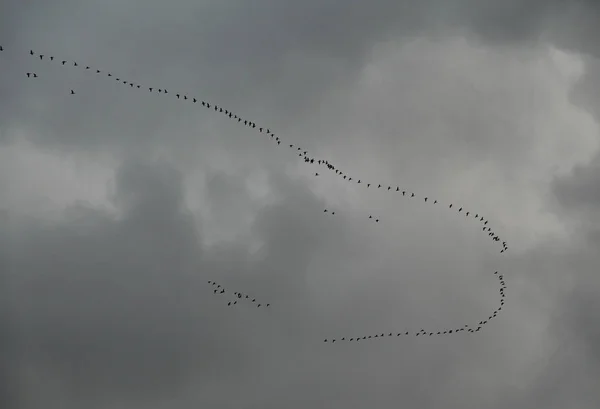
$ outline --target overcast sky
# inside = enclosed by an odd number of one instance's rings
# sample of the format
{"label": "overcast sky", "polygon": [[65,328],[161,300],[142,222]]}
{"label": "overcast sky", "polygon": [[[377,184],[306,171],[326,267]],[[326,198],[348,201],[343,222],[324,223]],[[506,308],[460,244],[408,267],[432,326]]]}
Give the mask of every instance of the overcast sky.
{"label": "overcast sky", "polygon": [[[517,0],[231,1],[30,1],[4,0],[0,10],[0,214],[0,407],[8,409],[274,408],[597,408],[600,403],[600,42],[598,1]],[[511,249],[504,255],[482,233],[479,224],[447,210],[341,181],[332,173],[303,163],[285,144],[300,145],[316,157],[329,159],[350,176],[405,189],[484,214]],[[112,72],[126,80],[193,96],[221,105],[272,130],[286,142],[280,146],[225,117],[172,97],[134,89],[74,67],[30,58],[29,49]],[[324,338],[457,326],[484,318],[499,304],[495,269],[504,274],[508,288],[504,311],[475,336],[405,337],[358,343],[323,344]],[[229,308],[224,298],[212,294],[208,279],[273,304],[267,311],[242,304]],[[369,223],[369,213],[381,218],[380,224]]]}

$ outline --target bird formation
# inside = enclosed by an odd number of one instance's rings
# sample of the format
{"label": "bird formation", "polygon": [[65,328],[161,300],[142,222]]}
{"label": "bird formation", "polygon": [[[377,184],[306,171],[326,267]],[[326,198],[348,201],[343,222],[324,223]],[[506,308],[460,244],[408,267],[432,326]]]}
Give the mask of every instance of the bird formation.
{"label": "bird formation", "polygon": [[366,340],[388,337],[423,336],[444,336],[462,333],[463,332],[473,334],[478,332],[493,319],[497,317],[497,315],[502,309],[504,305],[505,291],[506,287],[503,275],[498,274],[498,270],[493,274],[498,278],[500,285],[500,299],[499,306],[486,318],[479,321],[476,325],[472,326],[466,324],[458,327],[450,328],[446,328],[438,330],[426,330],[422,328],[418,331],[384,332],[380,334],[376,334],[357,336],[343,336],[339,338],[324,339],[323,342],[327,343],[344,342],[358,342]]}
{"label": "bird formation", "polygon": [[[255,304],[258,309],[262,306],[266,307],[270,307],[272,305],[269,303],[261,303],[255,298],[247,294],[235,291],[231,294],[233,294],[233,300],[228,301],[228,306],[230,306],[238,304],[238,301],[243,302],[247,302]],[[224,295],[228,294],[224,287],[214,281],[209,280],[208,282],[213,288],[213,293],[217,295]]]}
{"label": "bird formation", "polygon": [[[422,200],[424,204],[440,207],[445,207],[436,199],[426,196],[421,196],[410,190],[399,186],[386,185],[379,183],[368,182],[361,178],[351,177],[329,161],[311,156],[307,151],[292,143],[286,143],[268,127],[259,125],[255,122],[214,103],[194,97],[182,92],[171,92],[166,89],[152,86],[143,86],[133,81],[127,80],[110,72],[80,64],[75,61],[66,60],[40,54],[30,49],[29,55],[42,61],[46,60],[63,66],[70,65],[98,75],[102,75],[130,88],[158,94],[168,95],[179,100],[198,105],[205,109],[216,112],[249,128],[255,129],[273,141],[278,146],[287,147],[301,157],[304,163],[318,166],[325,170],[332,172],[342,180],[351,183],[359,184],[366,189],[377,189],[392,193],[401,198],[408,200]],[[482,320],[476,325],[465,325],[455,328],[448,328],[427,331],[423,329],[419,331],[386,332],[378,334],[359,337],[347,336],[331,339],[325,339],[324,342],[355,341],[394,336],[399,337],[403,335],[426,336],[456,334],[463,332],[470,333],[478,332],[502,310],[506,288],[503,276],[495,272],[500,280],[500,293],[501,297],[499,305],[488,317]],[[493,242],[501,243],[500,254],[508,251],[507,242],[501,239],[497,233],[488,225],[489,221],[481,214],[450,202],[447,208],[479,223],[482,230]],[[239,293],[233,293],[238,298],[228,305],[236,305],[238,300],[250,297]],[[214,293],[225,294],[225,290],[218,284],[211,282],[215,286]],[[369,215],[367,220],[379,223],[381,218]],[[323,213],[327,215],[336,215],[335,211],[328,209],[324,209]],[[38,78],[36,73],[27,73],[28,78]],[[75,90],[71,89],[69,94],[76,95]],[[321,173],[315,171],[315,177],[319,177]],[[4,51],[4,47],[0,46],[0,51]]]}

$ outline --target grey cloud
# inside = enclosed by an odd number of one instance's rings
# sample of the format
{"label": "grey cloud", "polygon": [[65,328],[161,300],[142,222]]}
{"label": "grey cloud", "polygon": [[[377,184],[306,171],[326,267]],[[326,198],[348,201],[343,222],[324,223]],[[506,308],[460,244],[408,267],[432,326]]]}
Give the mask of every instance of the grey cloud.
{"label": "grey cloud", "polygon": [[[411,2],[382,0],[374,3],[355,1],[342,3],[332,0],[316,4],[303,2],[276,3],[265,1],[255,4],[206,2],[193,4],[184,2],[167,10],[160,3],[144,3],[143,7],[132,1],[113,5],[69,2],[35,3],[25,11],[12,2],[4,18],[8,49],[25,52],[31,47],[120,73],[125,77],[141,83],[191,93],[232,108],[243,107],[248,111],[239,114],[260,120],[276,129],[284,130],[328,90],[352,82],[369,57],[373,44],[391,38],[411,38],[422,35],[453,32],[454,28],[466,27],[485,41],[501,44],[534,44],[539,38],[545,38],[571,49],[596,53],[589,38],[597,38],[593,32],[600,15],[595,1],[573,3],[534,1],[525,5],[517,1],[501,2],[435,1]],[[138,146],[156,138],[153,134],[158,129],[176,129],[179,116],[169,113],[171,106],[155,102],[146,95],[143,99],[125,96],[103,83],[89,82],[76,74],[47,73],[48,79],[39,79],[35,98],[56,102],[57,94],[76,86],[82,89],[77,102],[65,95],[60,105],[69,106],[68,110],[56,108],[40,119],[40,126],[56,135],[36,141],[42,143],[59,138],[63,146],[107,144],[105,136],[112,133],[112,143]],[[11,112],[3,121],[31,121],[32,111],[27,112],[27,97],[21,94],[23,86],[11,78],[2,84],[5,97],[3,112]],[[90,102],[102,112],[106,121],[100,122],[90,115]],[[95,136],[81,137],[85,128],[88,134],[93,122]],[[119,126],[120,134],[116,136],[107,125]],[[17,69],[9,69],[11,73],[18,78]],[[120,13],[109,13],[112,5]],[[134,109],[142,103],[144,109]]]}
{"label": "grey cloud", "polygon": [[[567,272],[575,280],[597,263],[592,250],[576,249],[568,270],[562,253],[550,247],[511,258],[501,267],[511,272],[510,309],[480,337],[421,340],[323,348],[322,336],[357,335],[404,326],[459,324],[486,313],[494,301],[484,291],[498,291],[475,267],[495,268],[495,260],[480,254],[461,224],[419,210],[402,204],[405,213],[373,230],[360,223],[361,211],[340,210],[337,218],[319,218],[326,203],[314,195],[306,182],[285,176],[282,156],[236,125],[156,95],[139,94],[105,81],[90,81],[71,67],[55,69],[19,53],[35,48],[110,70],[140,83],[186,91],[229,107],[296,138],[308,147],[327,146],[350,170],[405,176],[416,190],[446,183],[456,164],[471,166],[483,158],[493,159],[517,175],[527,157],[530,139],[523,132],[507,144],[502,126],[490,125],[479,102],[459,98],[455,89],[429,91],[417,84],[437,75],[444,62],[419,51],[419,41],[403,59],[406,76],[397,75],[409,102],[397,107],[404,149],[396,147],[398,128],[375,128],[383,104],[365,108],[367,112],[347,122],[330,107],[351,99],[354,80],[379,40],[461,33],[485,46],[533,46],[543,39],[571,49],[597,54],[596,23],[599,19],[596,2],[412,2],[327,2],[181,3],[165,9],[164,4],[132,1],[96,4],[68,2],[7,3],[0,15],[1,43],[7,47],[0,63],[0,118],[3,140],[19,127],[37,144],[59,152],[108,150],[123,162],[111,200],[121,213],[120,217],[84,206],[71,206],[60,223],[5,218],[0,233],[0,355],[12,357],[0,367],[0,407],[111,407],[125,403],[155,407],[345,407],[362,406],[461,407],[596,407],[598,367],[593,277],[569,293],[557,279]],[[203,230],[184,202],[183,180],[192,164],[200,164],[208,183],[203,193],[217,225],[234,234],[242,223],[250,223],[250,234],[207,247]],[[593,207],[596,169],[590,166],[556,183],[559,218],[582,203]],[[227,308],[204,287],[207,279],[218,279],[228,288],[236,288],[274,302],[271,312]],[[424,134],[417,116],[449,106],[471,109],[472,116],[440,121],[453,132],[443,144]],[[269,206],[251,201],[243,181],[256,168],[266,173],[279,201]],[[373,160],[361,163],[365,151],[352,149],[353,127],[369,121],[375,131],[369,136],[380,163],[391,163],[392,171]],[[493,100],[509,108],[511,120],[529,114],[506,93]],[[165,150],[173,154],[178,168],[141,159]],[[594,107],[592,73],[578,97],[588,110]],[[557,312],[551,329],[534,331],[552,306]],[[539,361],[552,359],[533,377],[531,351],[539,351]],[[393,202],[379,210],[391,220],[399,205]],[[519,89],[528,79],[498,76]],[[26,81],[24,71],[40,70],[39,82]],[[454,147],[457,134],[469,142],[467,151]],[[222,161],[228,172],[214,170],[211,161]],[[596,237],[593,232],[576,232],[582,241]],[[322,119],[307,131],[306,118]],[[76,99],[62,93],[77,87]],[[377,206],[377,199],[368,197],[363,204]],[[535,304],[541,292],[548,304]],[[436,165],[421,159],[425,151]],[[257,241],[263,245],[255,252],[249,250]],[[434,159],[447,158],[442,167]]]}
{"label": "grey cloud", "polygon": [[569,209],[580,210],[597,211],[600,204],[600,195],[599,191],[600,185],[600,168],[594,164],[587,166],[578,166],[570,175],[555,180],[554,185],[554,193],[560,204]]}
{"label": "grey cloud", "polygon": [[[71,398],[94,404],[106,404],[120,396],[126,399],[150,399],[172,395],[193,379],[199,385],[227,378],[230,382],[250,375],[252,368],[252,340],[260,337],[261,311],[241,317],[222,305],[207,287],[206,279],[218,279],[234,288],[241,287],[275,303],[289,297],[304,300],[307,292],[301,286],[306,265],[320,240],[313,228],[298,221],[319,208],[305,189],[258,220],[257,233],[266,241],[265,256],[249,261],[243,242],[205,250],[196,232],[194,220],[182,204],[181,174],[164,164],[135,161],[126,161],[118,173],[114,201],[122,213],[121,219],[87,207],[75,206],[67,210],[65,222],[49,226],[33,223],[19,233],[8,236],[13,242],[1,247],[10,254],[3,254],[2,263],[12,265],[11,271],[3,269],[2,278],[7,284],[9,305],[3,305],[2,336],[18,336],[20,354],[13,354],[15,345],[3,342],[3,356],[15,356],[15,367],[8,366],[7,378],[14,378],[19,371],[28,366],[74,388]],[[306,315],[295,313],[293,322],[275,315],[284,333],[300,335],[307,324]],[[30,407],[22,401],[5,406],[9,408]],[[251,274],[251,287],[242,278]],[[280,223],[269,224],[274,216]],[[11,323],[19,322],[16,330]]]}
{"label": "grey cloud", "polygon": [[[520,369],[517,344],[502,333],[505,322],[480,337],[404,341],[400,353],[397,342],[382,341],[374,350],[372,344],[323,348],[320,339],[324,334],[349,333],[355,335],[387,329],[392,322],[419,325],[435,315],[444,322],[456,320],[469,309],[478,309],[472,284],[461,282],[462,293],[448,276],[444,290],[465,301],[465,312],[457,308],[435,311],[419,298],[411,298],[415,286],[386,288],[375,283],[358,292],[335,275],[349,275],[365,256],[371,269],[397,276],[397,266],[374,268],[372,249],[345,218],[313,223],[323,205],[301,184],[274,173],[271,183],[283,200],[260,211],[252,230],[265,244],[257,254],[251,254],[243,240],[204,247],[191,216],[181,201],[181,175],[163,163],[126,160],[118,172],[114,200],[123,214],[120,218],[81,206],[69,209],[66,220],[52,225],[31,221],[11,233],[8,260],[14,271],[8,278],[11,290],[8,318],[19,325],[5,332],[19,340],[8,376],[32,369],[36,377],[18,376],[15,400],[6,408],[38,407],[37,395],[47,405],[109,407],[119,401],[161,407],[163,401],[173,407],[210,404],[234,408],[240,399],[245,407],[334,407],[408,402],[416,406],[479,407],[493,395],[505,393],[506,374]],[[205,287],[207,279],[218,279],[228,288],[238,288],[273,302],[277,307],[267,311],[229,309]],[[511,399],[512,407],[528,407],[540,397],[521,392]],[[591,399],[593,390],[575,397],[576,385],[571,385],[567,401]],[[335,300],[315,295],[315,278]],[[336,271],[312,271],[311,263],[327,266],[327,258]],[[477,386],[477,372],[482,376],[500,386]],[[377,307],[378,299],[393,310],[389,316]],[[404,268],[413,268],[408,250],[402,258]],[[556,378],[539,378],[536,391]],[[417,234],[411,235],[418,248],[424,246]],[[563,362],[551,370],[559,371],[573,359]],[[500,356],[505,358],[504,369],[497,367]],[[226,186],[236,186],[220,175]],[[447,266],[445,275],[456,276]],[[432,290],[439,284],[428,282]]]}

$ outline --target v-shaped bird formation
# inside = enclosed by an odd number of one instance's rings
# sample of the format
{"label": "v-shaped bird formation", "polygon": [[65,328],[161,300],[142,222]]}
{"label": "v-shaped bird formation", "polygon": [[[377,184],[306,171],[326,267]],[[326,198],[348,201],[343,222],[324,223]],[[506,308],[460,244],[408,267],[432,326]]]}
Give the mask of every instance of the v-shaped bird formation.
{"label": "v-shaped bird formation", "polygon": [[[183,92],[170,91],[163,87],[145,86],[103,69],[95,68],[78,62],[40,53],[30,50],[29,56],[39,61],[62,66],[72,66],[87,72],[95,76],[101,76],[136,90],[162,95],[192,104],[196,104],[203,109],[213,111],[248,128],[254,129],[265,136],[278,146],[285,147],[297,154],[304,162],[334,173],[341,180],[363,186],[365,189],[386,191],[404,200],[419,200],[423,205],[446,208],[462,215],[466,218],[480,223],[483,233],[493,241],[500,244],[500,254],[508,251],[507,242],[501,239],[495,231],[488,225],[489,221],[479,213],[454,203],[443,204],[431,196],[418,195],[413,191],[403,187],[382,184],[355,177],[351,177],[331,162],[325,159],[319,159],[311,155],[308,151],[293,143],[284,143],[283,139],[272,131],[270,127],[259,125],[255,122],[216,104],[188,94]],[[442,336],[478,332],[502,310],[504,303],[506,286],[503,276],[496,271],[494,275],[498,278],[500,287],[499,291],[500,295],[498,306],[488,315],[475,324],[466,324],[458,327],[429,330],[421,329],[417,331],[386,331],[379,334],[356,336],[345,336],[323,339],[325,343],[346,342],[358,342],[366,340],[390,337],[417,336]],[[234,291],[232,300],[228,301],[228,306],[237,305],[247,301],[257,307],[270,307],[269,303],[259,303],[254,297]],[[210,281],[214,294],[224,295],[228,292],[215,282]],[[366,219],[378,224],[382,219],[370,214]],[[324,208],[323,215],[332,216],[336,214],[335,210]],[[33,80],[39,77],[37,73],[26,72],[27,77]],[[69,95],[78,95],[72,88]],[[321,173],[315,171],[315,177],[319,177]],[[4,47],[0,45],[0,52],[4,51]]]}

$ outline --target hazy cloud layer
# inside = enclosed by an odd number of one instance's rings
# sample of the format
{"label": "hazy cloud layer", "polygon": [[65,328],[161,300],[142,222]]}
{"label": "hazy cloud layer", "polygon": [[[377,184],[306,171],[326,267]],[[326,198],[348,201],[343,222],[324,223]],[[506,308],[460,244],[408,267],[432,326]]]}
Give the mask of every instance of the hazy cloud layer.
{"label": "hazy cloud layer", "polygon": [[[7,2],[0,11],[0,154],[0,352],[0,408],[185,408],[189,407],[250,408],[433,407],[458,408],[597,408],[600,359],[598,253],[600,192],[598,47],[600,12],[597,2],[490,1],[260,2],[143,3]],[[231,121],[173,98],[132,89],[68,65],[64,67],[27,56],[29,48],[117,73],[124,79],[181,92],[221,104],[272,129],[283,138],[337,164],[350,175],[374,182],[398,185],[483,213],[511,247],[506,256],[482,236],[479,225],[451,212],[344,183],[330,173],[300,164],[294,153]],[[498,290],[492,271],[503,271],[508,283],[506,308],[479,336],[405,338],[326,346],[323,338],[459,325],[483,319],[497,306]],[[273,304],[269,310],[242,303],[233,309],[222,296],[213,295],[209,279]],[[378,215],[383,223],[368,223],[368,214]],[[335,209],[336,216],[323,214],[323,208]],[[37,72],[40,78],[28,79],[25,72]]]}

